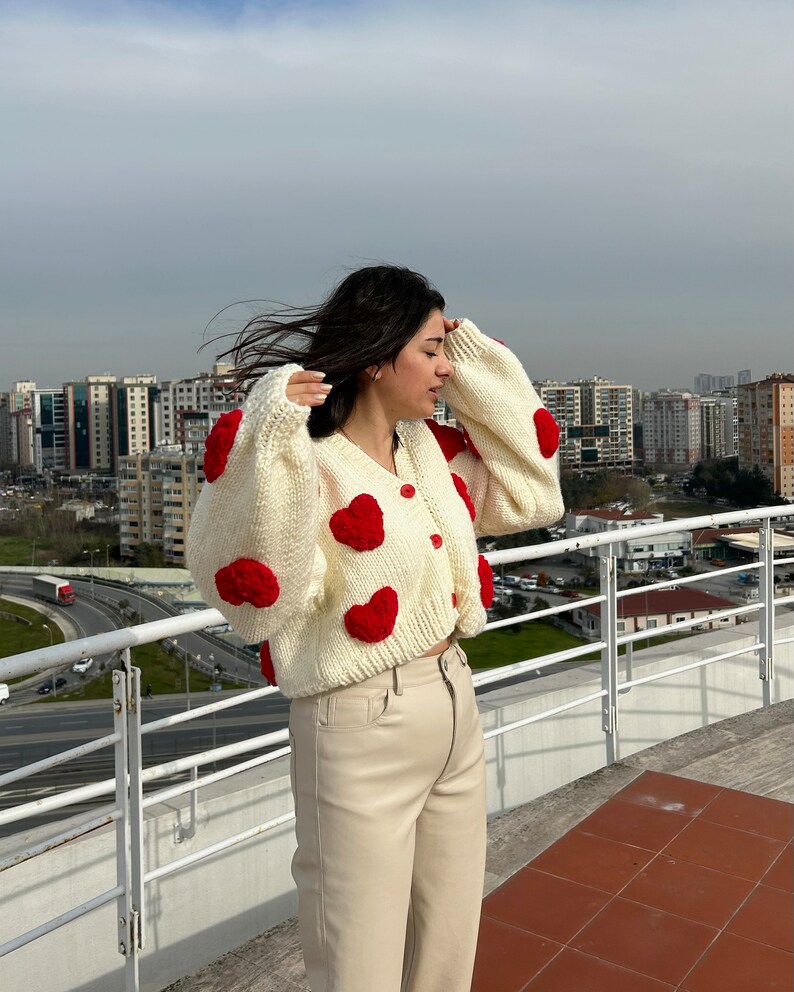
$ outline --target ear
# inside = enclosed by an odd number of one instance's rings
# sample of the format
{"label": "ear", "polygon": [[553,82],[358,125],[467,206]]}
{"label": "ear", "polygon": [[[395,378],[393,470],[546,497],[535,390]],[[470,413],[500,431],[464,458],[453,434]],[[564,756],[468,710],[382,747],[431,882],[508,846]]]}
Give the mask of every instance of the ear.
{"label": "ear", "polygon": [[382,372],[380,367],[376,365],[372,365],[367,367],[363,370],[364,372],[372,382],[379,381],[382,377]]}

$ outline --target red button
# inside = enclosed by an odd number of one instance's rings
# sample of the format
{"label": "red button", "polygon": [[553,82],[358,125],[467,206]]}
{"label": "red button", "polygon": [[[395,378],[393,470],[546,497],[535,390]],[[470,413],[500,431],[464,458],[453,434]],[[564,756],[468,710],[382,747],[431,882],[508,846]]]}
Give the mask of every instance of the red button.
{"label": "red button", "polygon": [[442,545],[443,541],[442,542],[442,537],[438,534],[434,534],[429,537],[435,549],[439,549]]}
{"label": "red button", "polygon": [[451,597],[452,601],[452,605],[455,609],[457,605],[457,597],[455,593],[452,593]]}
{"label": "red button", "polygon": [[403,497],[408,498],[412,498],[415,494],[416,490],[412,485],[408,484],[404,484],[401,488],[400,493]]}

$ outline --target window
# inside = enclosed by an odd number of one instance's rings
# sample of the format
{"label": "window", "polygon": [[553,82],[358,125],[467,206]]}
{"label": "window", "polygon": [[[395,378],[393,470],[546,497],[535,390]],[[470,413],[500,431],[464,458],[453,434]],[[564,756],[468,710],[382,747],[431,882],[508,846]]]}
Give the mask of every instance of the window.
{"label": "window", "polygon": [[621,633],[625,632],[626,628],[626,622],[623,620],[617,620],[617,633]]}
{"label": "window", "polygon": [[647,621],[647,629],[653,629],[658,627],[658,620],[655,618],[649,618]]}

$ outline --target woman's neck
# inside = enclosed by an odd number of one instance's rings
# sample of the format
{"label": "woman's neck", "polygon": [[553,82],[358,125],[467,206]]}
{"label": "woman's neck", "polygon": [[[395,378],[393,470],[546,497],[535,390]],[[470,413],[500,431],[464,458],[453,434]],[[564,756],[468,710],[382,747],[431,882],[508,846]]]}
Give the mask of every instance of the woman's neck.
{"label": "woman's neck", "polygon": [[381,410],[363,407],[358,404],[342,428],[344,435],[374,459],[391,471],[393,463],[393,442],[396,423]]}

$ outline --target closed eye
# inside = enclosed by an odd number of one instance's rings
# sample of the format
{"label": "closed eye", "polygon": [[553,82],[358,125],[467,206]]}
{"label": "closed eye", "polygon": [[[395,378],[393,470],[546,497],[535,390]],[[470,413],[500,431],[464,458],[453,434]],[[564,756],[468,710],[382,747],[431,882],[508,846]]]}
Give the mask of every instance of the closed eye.
{"label": "closed eye", "polygon": [[427,357],[438,357],[438,353],[436,352],[427,352],[425,353],[429,356]]}

